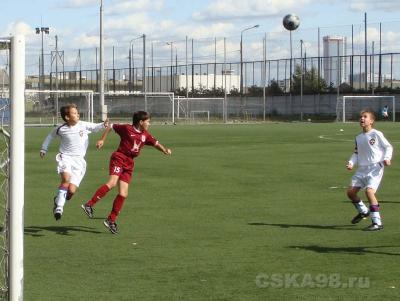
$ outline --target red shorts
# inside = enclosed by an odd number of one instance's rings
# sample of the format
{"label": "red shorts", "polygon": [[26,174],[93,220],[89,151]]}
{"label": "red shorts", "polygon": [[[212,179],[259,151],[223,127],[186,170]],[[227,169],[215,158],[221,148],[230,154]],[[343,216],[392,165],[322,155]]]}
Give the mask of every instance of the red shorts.
{"label": "red shorts", "polygon": [[117,175],[119,178],[119,180],[123,181],[129,184],[131,180],[134,166],[134,160],[131,158],[119,152],[114,152],[111,156],[109,166],[109,175]]}

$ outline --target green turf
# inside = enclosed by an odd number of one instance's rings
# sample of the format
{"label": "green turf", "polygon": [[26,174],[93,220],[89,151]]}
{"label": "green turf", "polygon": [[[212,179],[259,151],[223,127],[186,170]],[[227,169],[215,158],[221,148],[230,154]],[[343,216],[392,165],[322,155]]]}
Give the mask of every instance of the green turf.
{"label": "green turf", "polygon": [[[55,171],[55,156],[58,143],[54,143],[46,158],[42,161],[39,156],[40,145],[50,129],[27,129],[26,141],[25,224],[25,267],[24,292],[25,300],[157,300],[227,300],[399,300],[400,274],[397,262],[400,254],[399,187],[400,169],[397,152],[400,142],[398,124],[378,123],[376,127],[382,130],[395,148],[394,166],[387,168],[378,196],[380,200],[385,230],[368,234],[360,230],[369,224],[367,220],[353,227],[349,221],[356,212],[345,196],[345,190],[352,173],[346,170],[345,165],[353,150],[353,139],[360,130],[359,124],[268,123],[253,125],[153,126],[150,132],[164,144],[172,148],[173,154],[170,158],[148,146],[136,161],[136,167],[128,198],[118,220],[120,234],[112,236],[102,224],[110,209],[116,190],[111,191],[95,208],[95,219],[89,220],[79,208],[108,177],[108,159],[118,142],[117,136],[111,132],[103,150],[98,151],[93,147],[100,134],[93,134],[87,155],[88,171],[78,192],[66,206],[62,220],[56,222],[51,213],[53,196],[59,181]],[[353,276],[359,282],[352,288],[345,288]]]}

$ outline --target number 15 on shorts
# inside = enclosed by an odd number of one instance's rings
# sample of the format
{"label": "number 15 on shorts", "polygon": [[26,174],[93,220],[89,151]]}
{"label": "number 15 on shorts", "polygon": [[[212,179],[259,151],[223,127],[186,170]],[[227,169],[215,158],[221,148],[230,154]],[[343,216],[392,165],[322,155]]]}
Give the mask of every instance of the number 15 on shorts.
{"label": "number 15 on shorts", "polygon": [[114,166],[113,169],[113,174],[120,175],[122,171],[122,168],[118,166]]}

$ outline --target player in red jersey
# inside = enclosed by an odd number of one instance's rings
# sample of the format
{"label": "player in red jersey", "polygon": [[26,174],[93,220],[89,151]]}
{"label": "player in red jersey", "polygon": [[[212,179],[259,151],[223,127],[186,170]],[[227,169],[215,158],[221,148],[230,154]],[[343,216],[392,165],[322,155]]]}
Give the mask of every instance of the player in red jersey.
{"label": "player in red jersey", "polygon": [[107,136],[112,128],[121,138],[118,148],[111,156],[109,166],[109,179],[107,183],[99,187],[91,199],[85,204],[81,206],[83,210],[89,218],[93,218],[93,206],[113,188],[118,185],[118,194],[114,200],[112,210],[103,224],[114,234],[118,233],[117,225],[115,222],[118,215],[128,194],[128,189],[131,179],[134,166],[134,158],[139,156],[141,150],[146,144],[154,147],[167,155],[171,155],[172,151],[161,144],[147,131],[150,125],[150,114],[144,111],[138,111],[133,114],[133,120],[132,125],[126,124],[113,124],[105,130],[101,138],[97,143],[98,148],[102,147]]}

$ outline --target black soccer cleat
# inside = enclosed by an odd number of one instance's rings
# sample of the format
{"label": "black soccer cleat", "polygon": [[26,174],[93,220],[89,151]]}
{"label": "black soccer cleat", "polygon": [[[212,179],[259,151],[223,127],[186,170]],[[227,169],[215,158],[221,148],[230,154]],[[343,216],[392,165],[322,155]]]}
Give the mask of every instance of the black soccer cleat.
{"label": "black soccer cleat", "polygon": [[370,214],[369,210],[367,213],[359,213],[354,217],[353,218],[351,221],[352,224],[356,224],[360,222],[362,220],[367,218]]}
{"label": "black soccer cleat", "polygon": [[383,225],[379,225],[375,223],[372,223],[371,225],[363,229],[363,231],[378,231],[383,229],[384,228]]}
{"label": "black soccer cleat", "polygon": [[116,223],[109,220],[110,219],[105,219],[107,220],[103,220],[105,221],[103,222],[105,226],[109,229],[112,234],[117,234],[118,232],[117,224]]}
{"label": "black soccer cleat", "polygon": [[82,209],[89,218],[94,218],[94,211],[93,207],[85,204],[82,204],[81,207]]}

